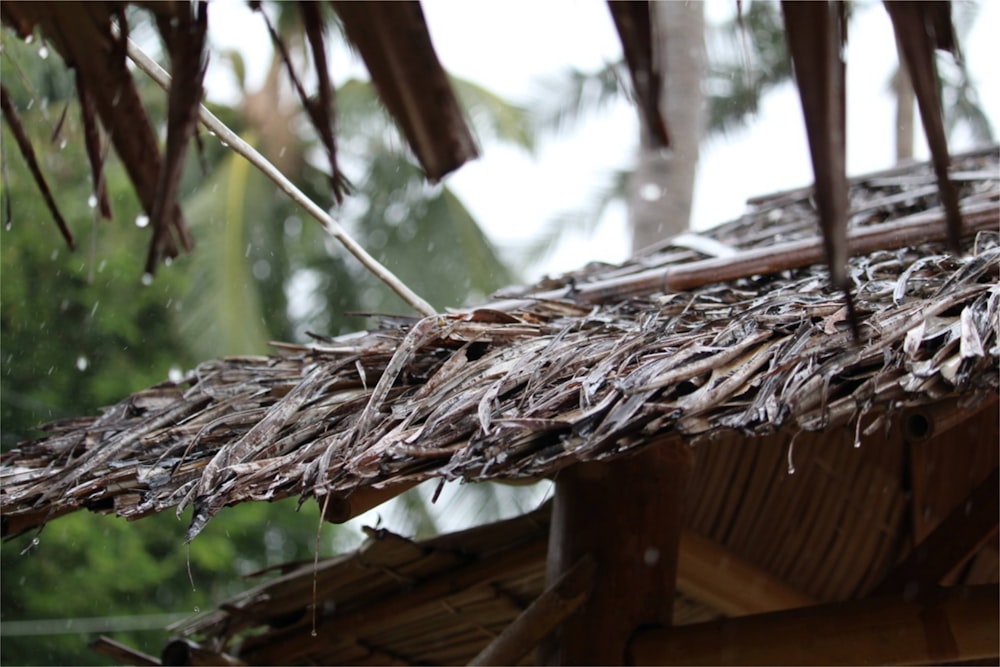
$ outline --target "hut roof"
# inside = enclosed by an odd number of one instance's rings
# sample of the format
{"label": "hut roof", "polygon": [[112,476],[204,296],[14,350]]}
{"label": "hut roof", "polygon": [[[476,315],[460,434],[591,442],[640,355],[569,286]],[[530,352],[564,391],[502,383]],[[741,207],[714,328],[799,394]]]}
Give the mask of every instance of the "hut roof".
{"label": "hut roof", "polygon": [[[996,512],[997,417],[995,400],[991,409],[947,434],[950,438],[905,439],[898,428],[891,438],[869,439],[860,450],[852,447],[853,429],[835,429],[799,440],[796,475],[784,474],[789,434],[750,439],[725,437],[700,451],[690,485],[681,537],[673,620],[675,626],[853,599],[884,590],[898,561],[906,562],[910,542],[920,542],[932,531],[955,528],[948,520],[957,507],[964,525],[981,523],[975,514]],[[547,503],[534,512],[509,520],[416,542],[384,530],[366,529],[368,541],[356,551],[316,562],[291,563],[249,576],[263,581],[205,613],[184,620],[170,629],[174,636],[162,652],[164,664],[400,664],[468,664],[520,616],[545,590],[550,508]],[[946,567],[962,563],[948,581],[955,586],[998,582],[996,539],[986,540]],[[909,506],[926,508],[916,517],[906,510]],[[95,646],[105,651],[114,646],[102,639]],[[947,448],[949,442],[969,443],[965,448]],[[135,654],[125,653],[124,662],[135,662]],[[520,664],[532,664],[532,655],[526,654]],[[992,500],[981,491],[992,488]]]}
{"label": "hut roof", "polygon": [[[15,534],[82,507],[132,518],[193,503],[192,538],[221,507],[246,501],[317,495],[331,518],[346,518],[427,478],[486,480],[551,476],[575,462],[611,459],[655,443],[706,443],[728,433],[759,436],[785,431],[821,431],[849,422],[856,439],[880,433],[903,410],[930,404],[972,409],[996,398],[998,387],[998,303],[998,149],[994,147],[954,158],[953,180],[959,185],[966,234],[963,255],[953,256],[943,248],[943,218],[932,168],[925,164],[855,178],[851,190],[852,279],[856,289],[861,339],[853,342],[842,299],[827,283],[809,188],[755,199],[745,217],[701,235],[683,234],[619,266],[598,265],[528,288],[511,290],[484,306],[416,320],[389,318],[376,330],[299,345],[279,344],[280,354],[205,362],[179,382],[166,382],[133,395],[98,415],[49,424],[47,437],[5,453],[0,460],[2,533]],[[788,445],[788,466],[795,466],[795,452]]]}

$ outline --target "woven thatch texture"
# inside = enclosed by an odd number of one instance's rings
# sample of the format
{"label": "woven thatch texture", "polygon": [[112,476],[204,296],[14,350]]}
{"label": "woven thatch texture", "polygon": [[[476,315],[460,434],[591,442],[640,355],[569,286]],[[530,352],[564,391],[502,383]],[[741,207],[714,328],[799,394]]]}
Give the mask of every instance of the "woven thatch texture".
{"label": "woven thatch texture", "polygon": [[[861,447],[854,447],[854,428],[846,426],[819,433],[782,433],[762,438],[724,437],[709,447],[697,448],[681,543],[681,557],[674,607],[674,624],[683,625],[718,618],[722,613],[699,595],[699,579],[687,561],[701,553],[689,545],[696,534],[724,548],[723,573],[739,561],[748,563],[816,602],[846,601],[867,594],[906,553],[914,533],[914,508],[923,507],[925,494],[913,497],[908,480],[928,472],[959,499],[996,466],[996,403],[969,418],[961,426],[923,442],[928,450],[951,453],[957,473],[907,460],[916,445],[903,443],[903,428],[893,428],[889,436],[863,437]],[[369,541],[356,552],[330,559],[278,568],[281,574],[225,602],[218,609],[176,625],[174,631],[185,638],[256,665],[274,662],[336,664],[465,664],[543,590],[549,510],[545,507],[525,516],[416,543],[384,531],[368,530]],[[977,584],[997,581],[997,551],[987,546],[953,583]],[[738,584],[761,596],[762,579],[751,574]],[[312,633],[313,581],[318,603],[315,637]],[[797,471],[788,472],[789,447]]]}
{"label": "woven thatch texture", "polygon": [[[436,476],[473,480],[545,476],[577,461],[616,457],[667,431],[695,441],[729,431],[763,435],[789,423],[810,431],[867,414],[866,429],[878,429],[880,414],[903,406],[960,397],[970,405],[997,391],[998,345],[998,160],[996,148],[957,159],[954,179],[961,185],[963,210],[984,231],[967,238],[963,256],[951,256],[939,243],[872,251],[850,262],[862,340],[853,343],[840,294],[829,288],[821,265],[785,270],[675,292],[588,290],[592,284],[615,285],[657,269],[692,266],[704,255],[681,244],[716,252],[762,248],[781,240],[814,237],[815,218],[807,189],[758,201],[751,213],[695,242],[677,240],[620,267],[595,267],[562,280],[561,298],[529,298],[416,322],[388,322],[380,330],[324,341],[311,347],[285,346],[281,356],[225,359],[204,363],[180,383],[166,383],[131,396],[98,417],[49,426],[52,436],[6,454],[2,463],[4,530],[11,533],[83,506],[133,517],[195,502],[194,535],[220,507],[248,500],[328,493],[346,494],[363,487],[410,482]],[[925,165],[855,180],[852,195],[854,228],[923,219],[940,224],[933,172]]]}

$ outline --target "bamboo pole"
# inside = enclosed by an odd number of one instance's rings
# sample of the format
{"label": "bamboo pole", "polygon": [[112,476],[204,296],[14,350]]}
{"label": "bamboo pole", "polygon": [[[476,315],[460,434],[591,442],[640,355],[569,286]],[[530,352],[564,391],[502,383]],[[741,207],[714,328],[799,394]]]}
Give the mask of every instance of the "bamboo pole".
{"label": "bamboo pole", "polygon": [[472,666],[484,665],[516,665],[546,636],[585,602],[592,588],[595,569],[594,560],[586,555],[548,588],[468,664]]}
{"label": "bamboo pole", "polygon": [[937,664],[996,657],[1000,651],[1000,615],[998,611],[998,585],[989,584],[940,590],[919,600],[909,600],[900,595],[850,601],[666,629],[653,629],[637,634],[630,645],[635,665],[761,665],[784,665]]}
{"label": "bamboo pole", "polygon": [[[571,298],[581,302],[591,303],[661,292],[676,292],[712,284],[810,266],[826,261],[821,238],[811,238],[744,250],[727,257],[717,257],[642,271],[629,275],[573,285],[569,287],[528,294],[523,297],[490,303],[489,308],[497,310],[512,310],[530,305],[533,301]],[[848,230],[848,255],[868,254],[880,250],[889,250],[946,240],[945,218],[942,212],[933,210],[917,213],[894,222]],[[978,232],[995,230],[998,222],[997,205],[992,200],[965,205],[962,210],[964,220],[963,235],[968,236]]]}
{"label": "bamboo pole", "polygon": [[[343,227],[298,188],[276,167],[255,149],[230,129],[204,106],[200,104],[199,121],[234,151],[245,158],[273,182],[322,226],[324,230],[338,241],[374,275],[387,285],[420,314],[427,316],[436,316],[436,311],[430,304],[415,293],[388,269],[381,264],[353,239]],[[129,38],[127,48],[128,57],[164,90],[170,90],[170,75]]]}
{"label": "bamboo pole", "polygon": [[539,664],[625,664],[628,641],[637,628],[645,626],[669,626],[672,620],[681,525],[682,501],[690,471],[691,453],[686,444],[660,440],[632,456],[607,463],[580,463],[564,470],[556,477],[546,576],[552,583],[585,555],[593,556],[597,568],[594,589],[586,603],[545,640],[539,651]]}
{"label": "bamboo pole", "polygon": [[905,439],[912,443],[926,441],[939,436],[954,427],[977,415],[981,411],[988,409],[996,409],[999,397],[995,394],[972,409],[963,408],[959,405],[963,397],[946,401],[921,406],[905,410],[903,417],[903,430]]}

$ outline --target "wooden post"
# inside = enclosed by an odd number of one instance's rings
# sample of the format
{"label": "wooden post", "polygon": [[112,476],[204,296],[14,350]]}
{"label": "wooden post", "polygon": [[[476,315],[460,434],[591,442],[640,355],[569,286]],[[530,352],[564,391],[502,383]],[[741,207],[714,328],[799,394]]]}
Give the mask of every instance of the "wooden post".
{"label": "wooden post", "polygon": [[624,664],[629,661],[626,652],[631,636],[641,628],[670,626],[673,607],[681,523],[682,502],[693,456],[687,446],[671,438],[648,445],[639,454],[609,463],[583,463],[559,473],[556,484],[546,577],[550,585],[581,558],[590,554],[596,565],[594,586],[588,601],[540,647],[540,664]]}

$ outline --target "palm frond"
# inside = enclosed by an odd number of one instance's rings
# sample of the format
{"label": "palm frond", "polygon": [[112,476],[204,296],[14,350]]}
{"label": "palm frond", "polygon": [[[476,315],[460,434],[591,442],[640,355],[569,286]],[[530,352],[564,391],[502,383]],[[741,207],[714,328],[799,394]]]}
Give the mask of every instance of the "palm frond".
{"label": "palm frond", "polygon": [[592,72],[586,72],[573,68],[568,68],[558,75],[541,81],[539,87],[540,91],[531,106],[535,127],[540,131],[546,131],[556,134],[569,130],[586,117],[601,111],[609,104],[626,96],[623,82],[628,78],[623,60],[607,63],[601,68]]}

